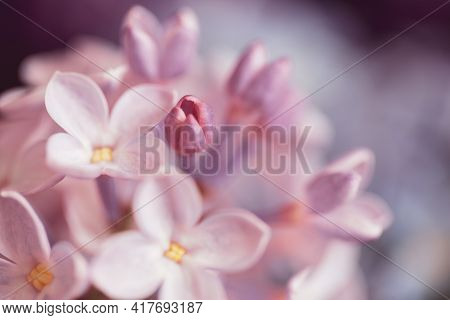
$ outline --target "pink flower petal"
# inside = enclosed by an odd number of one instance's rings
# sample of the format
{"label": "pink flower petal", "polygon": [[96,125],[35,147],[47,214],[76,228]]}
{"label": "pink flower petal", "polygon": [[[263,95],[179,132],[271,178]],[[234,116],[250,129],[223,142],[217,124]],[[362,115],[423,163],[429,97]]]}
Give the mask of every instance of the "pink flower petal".
{"label": "pink flower petal", "polygon": [[167,269],[166,264],[170,261],[163,258],[163,248],[151,242],[137,231],[128,231],[113,236],[105,242],[99,255],[94,259],[91,269],[91,276],[93,284],[112,299],[142,299],[147,298],[157,290],[162,281]]}
{"label": "pink flower petal", "polygon": [[45,230],[37,215],[26,199],[18,193],[10,191],[0,192],[0,253],[13,261],[17,264],[30,269],[40,262],[47,261],[50,254],[50,247]]}
{"label": "pink flower petal", "polygon": [[103,232],[108,228],[109,223],[105,209],[99,193],[97,185],[94,180],[83,180],[66,178],[63,182],[63,204],[65,217],[70,230],[70,239],[76,246],[83,246],[83,252],[93,253],[97,252],[102,242],[106,239],[109,234]]}
{"label": "pink flower petal", "polygon": [[180,174],[170,176],[158,177],[145,180],[137,189],[135,195],[133,203],[134,217],[139,228],[150,237],[155,239],[168,246],[171,239],[176,228],[191,228],[199,220],[202,213],[202,203],[201,196],[195,182],[191,177]]}
{"label": "pink flower petal", "polygon": [[354,241],[365,241],[379,238],[383,232],[392,222],[392,215],[386,203],[380,198],[372,194],[365,194],[350,203],[322,217],[317,217],[314,221],[315,225],[327,234],[331,236]]}
{"label": "pink flower petal", "polygon": [[235,68],[228,81],[227,88],[229,93],[233,95],[240,94],[248,85],[257,72],[262,68],[266,60],[266,55],[264,47],[259,43],[255,42],[246,48],[240,57],[238,62]]}
{"label": "pink flower petal", "polygon": [[197,226],[182,238],[181,242],[190,249],[190,258],[197,264],[205,267],[227,272],[235,272],[244,270],[250,267],[260,259],[268,244],[270,237],[270,230],[268,226],[251,213],[240,209],[224,209],[206,218]]}
{"label": "pink flower petal", "polygon": [[0,258],[0,299],[3,300],[9,299],[18,300],[28,300],[35,299],[37,295],[36,291],[33,287],[26,283],[26,275],[21,268],[14,264]]}
{"label": "pink flower petal", "polygon": [[133,5],[127,13],[124,19],[123,28],[137,28],[143,31],[148,35],[156,40],[160,38],[162,32],[162,28],[157,18],[150,11],[143,7],[139,5]]}
{"label": "pink flower petal", "polygon": [[70,73],[62,73],[58,72],[54,74],[47,87],[45,99],[47,110],[52,119],[68,133],[81,141],[85,145],[90,146],[97,144],[101,145],[103,132],[107,126],[108,114],[108,108],[106,100],[103,94],[97,84],[89,78],[80,74]]}
{"label": "pink flower petal", "polygon": [[163,300],[202,300],[206,299],[211,300],[221,300],[226,299],[226,294],[220,278],[217,274],[212,271],[196,267],[187,263],[180,264],[170,263],[167,267],[167,274],[159,291],[158,297]]}
{"label": "pink flower petal", "polygon": [[145,84],[134,87],[124,93],[116,103],[111,113],[110,128],[120,141],[127,142],[132,138],[138,137],[142,134],[141,130],[147,130],[152,128],[164,118],[175,104],[175,96],[174,92],[158,86],[149,85]]}
{"label": "pink flower petal", "polygon": [[323,172],[325,173],[320,173],[315,177],[312,180],[307,186],[307,204],[320,213],[327,213],[351,200],[355,198],[360,188],[361,180],[361,176],[351,172]]}
{"label": "pink flower petal", "polygon": [[145,78],[149,81],[155,81],[158,77],[158,49],[157,44],[154,39],[147,34],[142,29],[130,27],[126,25],[123,29],[122,34],[122,41],[128,64],[133,72]]}
{"label": "pink flower petal", "polygon": [[371,180],[373,174],[375,159],[375,157],[372,151],[368,149],[361,148],[350,152],[337,160],[331,164],[326,168],[327,171],[336,172],[343,172],[341,171],[353,172],[360,175],[362,180],[361,183],[361,188],[365,188]]}
{"label": "pink flower petal", "polygon": [[23,194],[29,194],[38,192],[49,188],[59,182],[64,176],[56,173],[47,166],[46,159],[46,141],[42,141],[35,144],[24,152],[14,165],[10,183],[8,186],[9,189],[17,191]]}
{"label": "pink flower petal", "polygon": [[340,242],[332,242],[329,246],[318,264],[302,271],[292,278],[289,284],[290,299],[305,299],[309,300],[316,299],[332,299],[338,293],[348,284],[350,280],[357,272],[359,253],[359,248],[352,244]]}
{"label": "pink flower petal", "polygon": [[45,288],[45,296],[49,299],[74,299],[81,295],[87,288],[88,281],[87,274],[87,264],[83,257],[69,242],[59,242],[52,248],[49,263],[50,272],[53,274],[54,278],[48,288]]}
{"label": "pink flower petal", "polygon": [[99,164],[92,164],[90,161],[92,155],[90,150],[86,149],[80,142],[70,135],[65,133],[57,133],[49,138],[47,144],[47,162],[48,166],[58,172],[71,176],[81,178],[94,178],[99,176],[102,171],[102,166]]}
{"label": "pink flower petal", "polygon": [[163,39],[162,48],[160,58],[160,78],[165,79],[180,75],[185,72],[190,65],[195,56],[197,47],[198,29],[199,29],[196,15],[190,8],[184,8],[178,12],[175,16],[171,18],[166,26],[166,32]]}
{"label": "pink flower petal", "polygon": [[243,98],[253,105],[264,110],[279,110],[284,103],[284,101],[279,101],[279,97],[285,93],[286,86],[288,82],[292,67],[290,62],[291,61],[285,58],[281,58],[263,67],[251,81],[243,93]]}

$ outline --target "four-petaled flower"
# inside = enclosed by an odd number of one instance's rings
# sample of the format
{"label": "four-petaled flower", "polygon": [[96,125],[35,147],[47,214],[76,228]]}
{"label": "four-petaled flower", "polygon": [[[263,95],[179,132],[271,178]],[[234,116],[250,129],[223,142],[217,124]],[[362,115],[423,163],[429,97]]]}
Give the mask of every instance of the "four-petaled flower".
{"label": "four-petaled flower", "polygon": [[51,248],[43,225],[25,198],[18,193],[4,191],[0,195],[0,298],[5,299],[71,299],[79,296],[87,286],[87,279],[86,264],[82,256],[69,243],[59,242]]}
{"label": "four-petaled flower", "polygon": [[[144,181],[136,192],[134,204],[134,217],[139,230],[126,232],[113,236],[105,242],[100,253],[93,262],[92,271],[92,282],[111,298],[145,298],[150,296],[159,288],[159,298],[164,299],[218,299],[226,297],[218,272],[239,272],[252,266],[261,256],[269,242],[270,232],[268,226],[251,213],[241,209],[222,209],[203,217],[202,210],[201,197],[192,178],[176,175]],[[156,198],[163,190],[168,190],[166,195]]]}

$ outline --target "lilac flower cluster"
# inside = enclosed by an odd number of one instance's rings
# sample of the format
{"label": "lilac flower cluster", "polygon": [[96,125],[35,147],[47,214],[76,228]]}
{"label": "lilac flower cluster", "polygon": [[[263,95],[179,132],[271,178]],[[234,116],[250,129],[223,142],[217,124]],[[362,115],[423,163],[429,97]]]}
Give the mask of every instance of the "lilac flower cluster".
{"label": "lilac flower cluster", "polygon": [[[301,95],[290,82],[291,63],[286,57],[267,62],[265,49],[261,43],[250,44],[224,78],[214,73],[208,62],[196,58],[199,24],[191,9],[183,8],[163,24],[145,8],[135,5],[124,17],[121,33],[121,49],[94,38],[80,38],[62,52],[40,54],[26,58],[19,72],[26,86],[9,90],[0,96],[0,296],[4,299],[66,299],[105,297],[115,299],[157,298],[162,299],[308,299],[365,298],[364,278],[358,265],[360,244],[378,238],[391,223],[391,213],[382,199],[366,191],[374,169],[374,155],[367,149],[354,150],[325,166],[322,156],[330,139],[330,129],[324,116],[312,107],[303,105],[285,112]],[[222,125],[258,126],[263,133],[269,123],[285,128],[311,126],[312,132],[305,142],[305,154],[314,172],[274,173],[265,164],[254,174],[243,173],[204,175],[194,167],[209,153],[214,139],[208,128],[218,128]],[[244,159],[252,163],[262,157],[239,132],[231,138],[238,152],[224,155],[220,149],[218,161],[233,165]],[[274,151],[276,157],[293,151],[262,134],[255,137],[258,142]],[[179,165],[187,159],[194,168],[188,169]],[[148,165],[158,169],[150,174],[142,169]],[[144,152],[143,145],[154,145],[152,153]]]}

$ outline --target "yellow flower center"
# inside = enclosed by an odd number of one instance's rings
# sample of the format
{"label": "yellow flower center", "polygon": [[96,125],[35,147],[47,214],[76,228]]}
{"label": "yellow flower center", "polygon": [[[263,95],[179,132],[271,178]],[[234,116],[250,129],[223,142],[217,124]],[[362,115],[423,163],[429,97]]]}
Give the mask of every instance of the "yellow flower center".
{"label": "yellow flower center", "polygon": [[113,153],[112,148],[108,147],[102,147],[94,149],[91,159],[91,163],[107,162],[111,162],[113,157]]}
{"label": "yellow flower center", "polygon": [[45,287],[50,284],[53,280],[53,274],[49,271],[47,266],[44,264],[39,263],[41,264],[36,265],[27,276],[27,281],[38,291],[40,291]]}
{"label": "yellow flower center", "polygon": [[171,242],[169,248],[164,252],[164,256],[173,261],[177,263],[179,263],[181,262],[183,257],[186,253],[187,251],[184,247],[179,244],[175,242]]}

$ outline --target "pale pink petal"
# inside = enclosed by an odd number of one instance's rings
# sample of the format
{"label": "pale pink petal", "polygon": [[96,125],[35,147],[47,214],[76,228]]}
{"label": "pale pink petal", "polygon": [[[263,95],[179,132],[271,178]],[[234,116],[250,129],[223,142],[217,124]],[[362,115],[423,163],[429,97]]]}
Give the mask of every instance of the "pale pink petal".
{"label": "pale pink petal", "polygon": [[68,242],[59,242],[52,248],[49,263],[49,270],[54,276],[53,280],[49,286],[43,290],[45,290],[45,297],[49,299],[73,299],[79,297],[87,287],[88,282],[87,271],[87,265],[85,260],[81,254]]}
{"label": "pale pink petal", "polygon": [[151,12],[140,6],[133,6],[126,15],[122,28],[121,35],[121,40],[127,61],[132,71],[149,80],[156,80],[158,76],[158,63],[159,53],[158,44],[161,31],[161,27],[156,19]]}
{"label": "pale pink petal", "polygon": [[309,182],[307,186],[307,205],[320,213],[327,213],[351,200],[355,198],[360,188],[361,180],[361,176],[351,172],[323,172],[325,173],[320,173]]}
{"label": "pale pink petal", "polygon": [[188,263],[179,264],[171,263],[167,265],[167,274],[161,287],[158,294],[159,299],[166,300],[221,300],[226,299],[226,294],[220,278],[215,272],[197,267]]}
{"label": "pale pink petal", "polygon": [[35,299],[37,295],[36,291],[31,285],[27,284],[26,279],[26,275],[21,268],[14,264],[0,258],[0,299],[3,300],[9,299],[18,300],[28,300]]}
{"label": "pale pink petal", "polygon": [[227,88],[229,93],[233,95],[240,94],[250,82],[257,72],[261,69],[264,64],[266,60],[266,55],[264,47],[259,43],[256,42],[247,47],[240,57],[238,62],[235,68],[228,81]]}
{"label": "pale pink petal", "polygon": [[277,100],[280,94],[284,92],[289,78],[292,67],[290,61],[285,58],[281,58],[263,67],[257,74],[242,93],[244,99],[253,105],[266,110],[272,110],[273,108],[282,107],[283,102]]}
{"label": "pale pink petal", "polygon": [[270,237],[270,230],[268,226],[251,213],[240,209],[224,209],[204,219],[201,223],[186,234],[180,241],[189,249],[191,259],[197,264],[201,266],[227,272],[236,272],[244,270],[250,267],[260,259],[268,244]]}
{"label": "pale pink petal", "polygon": [[375,157],[372,151],[368,149],[361,148],[350,152],[337,160],[328,166],[325,170],[332,172],[343,172],[341,171],[353,172],[360,175],[362,180],[361,183],[361,188],[365,188],[371,180],[373,174],[375,159]]}
{"label": "pale pink petal", "polygon": [[0,95],[0,118],[2,117],[9,120],[13,120],[34,117],[38,116],[44,109],[44,96],[45,88],[41,86],[32,89],[21,87],[11,89]]}
{"label": "pale pink petal", "polygon": [[146,180],[137,188],[133,202],[134,217],[138,227],[150,237],[160,241],[163,244],[168,246],[175,228],[190,228],[199,220],[202,213],[202,203],[201,196],[195,182],[191,177],[181,174],[175,174],[177,175],[150,178]]}
{"label": "pale pink petal", "polygon": [[58,172],[71,176],[81,178],[94,178],[99,176],[102,171],[102,166],[99,164],[92,164],[90,160],[92,156],[92,151],[83,146],[80,142],[70,135],[65,133],[56,133],[48,139],[46,152],[47,162],[49,167]]}
{"label": "pale pink petal", "polygon": [[134,179],[150,176],[164,174],[162,175],[176,173],[177,169],[173,166],[174,158],[165,142],[156,137],[153,132],[149,132],[144,135],[136,138],[124,145],[119,146],[113,153],[113,161],[104,165],[103,173],[114,177]]}
{"label": "pale pink petal", "polygon": [[83,75],[74,73],[62,73],[58,72],[54,74],[47,87],[45,99],[47,110],[52,119],[68,133],[80,140],[83,144],[88,145],[102,144],[102,139],[103,131],[106,129],[108,117],[108,108],[106,100],[98,85],[91,79]]}
{"label": "pale pink petal", "polygon": [[308,300],[321,299],[331,299],[345,287],[349,282],[352,276],[356,274],[358,269],[359,248],[355,245],[336,241],[330,244],[319,263],[302,271],[292,278],[288,286],[291,299],[304,299]]}
{"label": "pale pink petal", "polygon": [[142,299],[147,298],[155,292],[161,284],[166,272],[168,260],[163,258],[163,248],[150,241],[137,231],[128,231],[113,236],[105,242],[99,255],[94,259],[91,269],[91,278],[94,285],[109,297],[115,299]]}
{"label": "pale pink petal", "polygon": [[124,19],[123,26],[125,28],[127,27],[138,28],[142,30],[147,34],[152,37],[156,40],[161,36],[162,30],[161,26],[157,18],[153,14],[152,12],[143,7],[139,5],[135,5],[130,8],[126,15]]}
{"label": "pale pink petal", "polygon": [[46,159],[46,141],[42,141],[35,144],[24,152],[21,155],[14,165],[12,169],[11,181],[7,188],[13,190],[17,191],[23,194],[29,194],[38,192],[49,188],[59,182],[63,177],[63,175],[56,173],[47,166]]}
{"label": "pale pink petal", "polygon": [[0,192],[0,253],[20,265],[30,269],[36,264],[48,259],[50,252],[50,247],[45,230],[37,215],[26,199],[18,193],[10,191]]}
{"label": "pale pink petal", "polygon": [[161,121],[175,104],[175,96],[174,92],[158,86],[144,84],[132,88],[123,94],[116,103],[112,111],[109,127],[113,134],[122,142],[129,142],[131,138],[139,137],[142,133],[152,128]]}
{"label": "pale pink petal", "polygon": [[111,234],[108,232],[104,232],[109,226],[109,221],[95,181],[93,180],[83,180],[66,178],[63,183],[63,201],[64,215],[70,230],[70,238],[73,243],[78,246],[83,246],[83,252],[96,253],[101,243]]}
{"label": "pale pink petal", "polygon": [[153,38],[149,37],[145,32],[137,28],[129,28],[125,27],[122,32],[122,41],[128,64],[133,72],[145,78],[149,81],[155,81],[158,77],[158,48]]}
{"label": "pale pink petal", "polygon": [[371,194],[365,194],[350,203],[324,216],[317,216],[314,220],[314,224],[319,227],[322,231],[331,236],[356,241],[365,241],[379,238],[383,232],[392,222],[392,214],[389,208],[381,198]]}
{"label": "pale pink petal", "polygon": [[166,28],[166,32],[162,40],[162,48],[160,58],[160,78],[165,79],[180,75],[187,70],[195,56],[197,46],[198,30],[199,28],[197,18],[194,12],[188,8],[184,8],[168,21]]}

